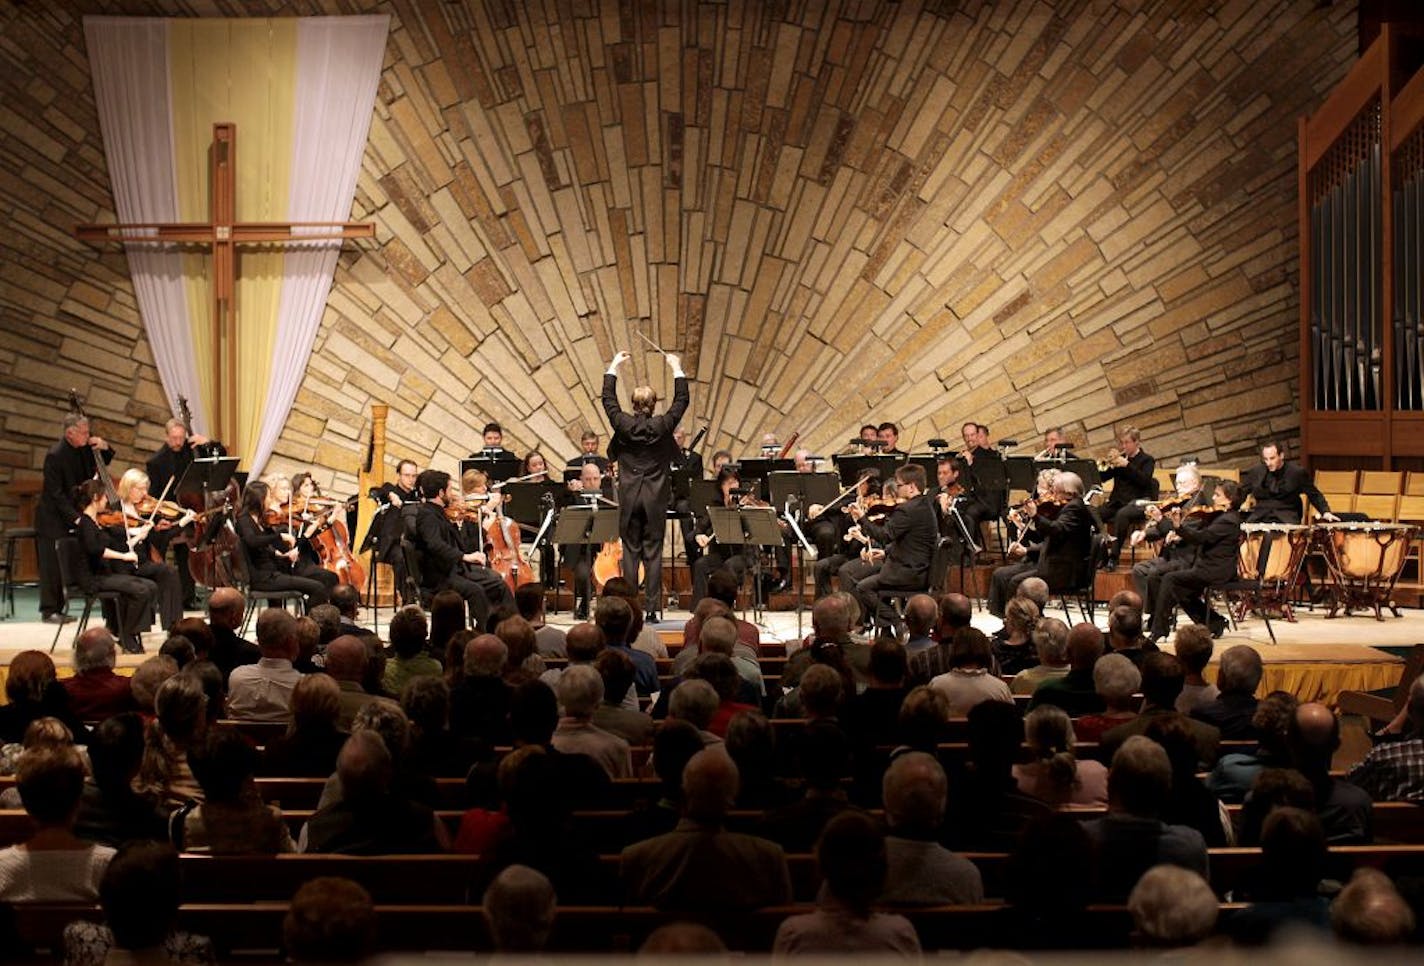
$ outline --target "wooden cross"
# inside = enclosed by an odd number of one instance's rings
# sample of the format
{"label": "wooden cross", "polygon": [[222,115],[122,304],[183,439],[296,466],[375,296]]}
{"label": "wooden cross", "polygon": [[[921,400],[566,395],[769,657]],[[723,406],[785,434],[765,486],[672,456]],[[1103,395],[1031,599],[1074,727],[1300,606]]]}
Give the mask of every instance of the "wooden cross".
{"label": "wooden cross", "polygon": [[[210,150],[210,216],[206,223],[78,224],[74,235],[82,241],[198,246],[210,248],[212,255],[212,345],[213,422],[209,435],[232,443],[236,437],[236,379],[238,332],[235,299],[238,245],[266,245],[325,240],[375,237],[375,224],[348,222],[237,222],[235,186],[235,123],[221,122],[213,125],[213,141]],[[296,230],[326,229],[330,231],[297,234]]]}

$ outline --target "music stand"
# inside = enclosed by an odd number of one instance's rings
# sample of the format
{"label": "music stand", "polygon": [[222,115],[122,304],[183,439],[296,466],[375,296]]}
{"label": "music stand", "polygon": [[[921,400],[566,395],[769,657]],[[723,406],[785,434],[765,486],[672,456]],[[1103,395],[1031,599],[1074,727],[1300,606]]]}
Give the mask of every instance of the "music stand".
{"label": "music stand", "polygon": [[774,471],[767,479],[770,491],[770,502],[777,507],[785,507],[789,497],[795,497],[802,506],[831,503],[839,492],[838,477],[833,473],[802,473],[794,471]]}
{"label": "music stand", "polygon": [[175,486],[175,502],[181,502],[178,498],[184,495],[206,497],[207,492],[214,492],[226,489],[235,472],[239,462],[238,457],[211,457],[192,460]]}
{"label": "music stand", "polygon": [[477,456],[462,459],[458,465],[461,479],[469,469],[478,469],[486,473],[491,482],[500,482],[521,475],[522,463],[517,456]]}
{"label": "music stand", "polygon": [[[754,548],[781,546],[783,540],[774,509],[770,507],[729,508],[712,506],[707,509],[716,541],[723,546],[748,546]],[[759,621],[762,615],[761,586],[761,564],[759,554],[754,553],[752,559],[754,617]]]}
{"label": "music stand", "polygon": [[589,594],[592,598],[592,571],[593,557],[592,546],[599,545],[619,539],[619,516],[617,507],[600,507],[572,504],[563,508],[556,519],[552,541],[558,547],[582,545],[589,560]]}
{"label": "music stand", "polygon": [[545,515],[545,494],[551,495],[556,506],[564,502],[570,492],[564,483],[550,481],[536,482],[508,483],[500,489],[507,497],[504,514],[518,523],[536,527]]}
{"label": "music stand", "polygon": [[926,475],[927,485],[933,485],[937,477],[937,469],[939,458],[938,454],[928,453],[920,453],[901,458],[900,466],[911,465],[917,465],[923,468]]}
{"label": "music stand", "polygon": [[705,514],[709,506],[718,505],[722,502],[716,480],[700,479],[690,479],[689,484],[689,494],[688,499],[689,509],[695,517]]}
{"label": "music stand", "polygon": [[1006,456],[1003,461],[1007,483],[1010,489],[1021,490],[1031,495],[1035,492],[1037,475],[1040,470],[1049,467],[1061,469],[1061,463],[1057,461],[1051,464],[1038,461],[1029,456]]}
{"label": "music stand", "polygon": [[883,482],[891,478],[901,462],[900,457],[876,455],[872,456],[833,456],[843,487],[858,482],[864,470],[873,468]]}
{"label": "music stand", "polygon": [[765,482],[772,473],[795,470],[795,460],[787,459],[756,457],[747,457],[739,462],[739,479],[745,484],[750,481],[758,481],[757,495],[765,500],[768,496]]}
{"label": "music stand", "polygon": [[1101,484],[1102,478],[1096,461],[1082,458],[1073,458],[1062,462],[1061,467],[1063,471],[1077,474],[1082,480],[1086,490]]}

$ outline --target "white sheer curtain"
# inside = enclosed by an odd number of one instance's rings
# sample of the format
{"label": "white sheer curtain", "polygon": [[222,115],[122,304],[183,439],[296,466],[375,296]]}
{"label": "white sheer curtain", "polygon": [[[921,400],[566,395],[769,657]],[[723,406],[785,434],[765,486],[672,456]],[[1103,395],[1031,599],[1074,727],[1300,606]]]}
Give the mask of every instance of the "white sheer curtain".
{"label": "white sheer curtain", "polygon": [[[387,16],[301,19],[298,27],[297,86],[294,117],[295,133],[288,211],[290,220],[334,222],[348,220],[367,139],[389,24]],[[282,431],[307,368],[340,251],[339,242],[314,242],[290,246],[285,258],[276,342],[265,409],[249,469],[254,476],[261,473]]]}
{"label": "white sheer curtain", "polygon": [[[119,222],[177,222],[178,208],[170,102],[167,20],[154,18],[85,17],[84,25],[105,151]],[[176,247],[139,244],[125,246],[138,304],[161,381],[171,400],[179,394],[188,398],[197,432],[206,432],[206,412],[201,396],[183,278],[182,256]]]}

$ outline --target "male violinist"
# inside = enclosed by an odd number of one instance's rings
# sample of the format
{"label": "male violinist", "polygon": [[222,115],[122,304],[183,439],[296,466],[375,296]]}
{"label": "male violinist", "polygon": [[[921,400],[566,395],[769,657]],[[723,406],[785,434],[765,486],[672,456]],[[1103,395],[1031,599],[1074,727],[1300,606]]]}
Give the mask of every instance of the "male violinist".
{"label": "male violinist", "polygon": [[417,484],[423,499],[415,515],[413,537],[419,561],[421,588],[431,593],[451,588],[465,598],[473,625],[483,629],[485,619],[492,610],[504,605],[513,606],[513,596],[502,577],[486,566],[487,558],[482,551],[467,552],[463,547],[457,525],[446,517],[446,507],[462,501],[459,490],[449,474],[442,471],[427,470],[419,474]]}
{"label": "male violinist", "polygon": [[1053,483],[1053,499],[1060,507],[1053,516],[1041,512],[1036,500],[1027,501],[1022,511],[1040,541],[1036,563],[1026,560],[996,568],[991,576],[988,606],[989,612],[1002,618],[1007,601],[1013,597],[1022,581],[1031,576],[1043,578],[1051,590],[1060,591],[1077,586],[1088,566],[1095,526],[1092,514],[1083,499],[1084,485],[1080,475],[1066,472],[1058,474]]}
{"label": "male violinist", "polygon": [[580,436],[580,452],[568,461],[568,469],[575,469],[589,463],[595,464],[601,472],[608,472],[608,460],[598,452],[599,437],[597,433],[590,429],[585,429]]}
{"label": "male violinist", "polygon": [[1202,594],[1211,585],[1235,579],[1238,571],[1238,555],[1241,532],[1241,486],[1233,481],[1222,481],[1214,489],[1211,512],[1188,514],[1180,526],[1173,527],[1165,540],[1179,540],[1187,550],[1194,552],[1187,567],[1163,575],[1153,598],[1147,601],[1151,614],[1149,638],[1157,641],[1165,637],[1176,608],[1180,604],[1194,622],[1208,626],[1213,637],[1220,637],[1228,624],[1225,617],[1208,609]]}
{"label": "male violinist", "polygon": [[644,569],[644,598],[649,609],[646,623],[657,622],[657,606],[662,597],[661,567],[666,515],[671,493],[670,469],[678,451],[672,434],[691,401],[687,381],[677,355],[665,355],[674,377],[674,395],[667,412],[659,416],[653,413],[659,397],[651,386],[635,386],[630,396],[632,412],[623,411],[617,396],[617,368],[631,357],[626,351],[619,351],[604,376],[601,401],[613,432],[607,455],[619,464],[618,497],[620,509],[620,531],[623,542],[623,577],[636,589],[640,564]]}
{"label": "male violinist", "polygon": [[896,496],[903,501],[891,510],[881,525],[865,519],[865,511],[857,504],[852,504],[848,511],[864,534],[885,548],[868,554],[872,559],[852,560],[841,567],[838,575],[841,587],[857,597],[864,615],[874,615],[877,621],[893,627],[898,623],[897,614],[877,596],[883,590],[924,591],[928,586],[929,572],[939,533],[935,509],[926,491],[926,476],[923,466],[907,464],[897,468],[895,475]]}
{"label": "male violinist", "polygon": [[43,461],[43,486],[35,516],[39,575],[40,609],[44,623],[61,624],[75,619],[62,611],[63,589],[55,541],[68,535],[79,514],[73,501],[76,488],[85,481],[98,475],[100,463],[107,465],[115,454],[105,439],[91,435],[89,420],[80,413],[71,412],[63,419],[63,438],[50,448]]}
{"label": "male violinist", "polygon": [[1251,496],[1256,500],[1245,522],[1264,523],[1300,524],[1301,518],[1301,496],[1305,497],[1323,520],[1334,521],[1339,518],[1332,512],[1325,498],[1311,480],[1309,474],[1299,465],[1287,463],[1280,443],[1272,441],[1263,445],[1260,450],[1262,463],[1247,471],[1242,481],[1243,496]]}
{"label": "male violinist", "polygon": [[[200,434],[189,434],[185,422],[175,417],[166,422],[164,444],[145,462],[150,492],[156,495],[168,492],[168,499],[179,503],[176,489],[196,457],[208,458],[226,456],[226,450],[223,445]],[[172,548],[174,565],[181,585],[182,605],[186,611],[201,607],[196,597],[196,585],[188,565],[189,545],[195,536],[192,527],[176,528],[154,534],[151,544],[161,554]]]}
{"label": "male violinist", "polygon": [[1145,505],[1145,526],[1125,539],[1133,546],[1144,543],[1161,543],[1161,550],[1156,557],[1138,562],[1132,569],[1133,584],[1147,603],[1155,598],[1160,581],[1167,573],[1187,568],[1190,554],[1184,551],[1182,544],[1175,540],[1167,541],[1167,536],[1181,523],[1185,513],[1200,508],[1211,508],[1212,494],[1202,489],[1199,469],[1195,463],[1185,463],[1177,468],[1174,477],[1176,493],[1172,508],[1165,513],[1157,504]]}
{"label": "male violinist", "polygon": [[1112,518],[1114,540],[1105,569],[1109,571],[1115,570],[1128,537],[1144,519],[1145,513],[1138,501],[1150,501],[1157,497],[1157,484],[1154,478],[1155,459],[1141,448],[1140,431],[1129,425],[1118,433],[1118,453],[1100,473],[1102,479],[1115,481],[1111,495],[1100,511],[1104,519]]}

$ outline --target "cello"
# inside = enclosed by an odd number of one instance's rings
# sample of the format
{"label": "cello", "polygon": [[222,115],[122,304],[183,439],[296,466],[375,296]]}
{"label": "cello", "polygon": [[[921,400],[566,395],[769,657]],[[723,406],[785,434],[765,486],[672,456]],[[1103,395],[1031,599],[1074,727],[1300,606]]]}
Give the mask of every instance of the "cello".
{"label": "cello", "polygon": [[527,562],[523,557],[518,523],[506,517],[503,512],[503,499],[496,498],[493,518],[485,525],[485,536],[489,548],[488,552],[489,566],[501,576],[512,592],[517,590],[519,586],[536,581]]}

